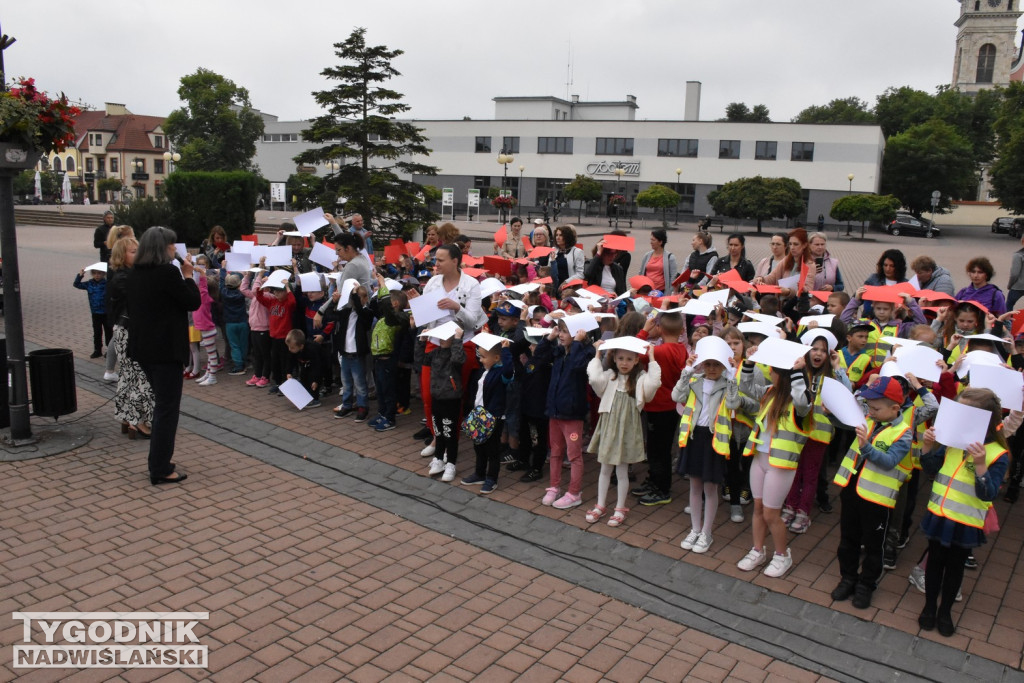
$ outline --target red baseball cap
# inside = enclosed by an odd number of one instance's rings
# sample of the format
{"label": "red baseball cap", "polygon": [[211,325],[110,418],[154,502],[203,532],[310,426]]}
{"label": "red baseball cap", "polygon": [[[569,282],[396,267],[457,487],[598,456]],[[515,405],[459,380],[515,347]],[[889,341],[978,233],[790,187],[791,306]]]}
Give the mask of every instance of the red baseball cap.
{"label": "red baseball cap", "polygon": [[860,394],[865,400],[878,399],[888,399],[902,406],[904,399],[902,387],[898,382],[890,377],[882,377],[862,388]]}

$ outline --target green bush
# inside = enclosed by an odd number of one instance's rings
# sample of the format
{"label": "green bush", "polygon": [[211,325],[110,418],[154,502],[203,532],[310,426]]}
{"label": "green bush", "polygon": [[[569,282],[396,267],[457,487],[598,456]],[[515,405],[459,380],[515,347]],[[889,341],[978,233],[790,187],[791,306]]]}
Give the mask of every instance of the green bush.
{"label": "green bush", "polygon": [[258,175],[243,171],[217,172],[190,172],[178,171],[168,176],[164,189],[174,216],[175,228],[180,239],[190,246],[197,246],[207,237],[212,226],[219,225],[225,229],[229,240],[237,240],[243,234],[250,234],[254,231],[256,203],[261,187]]}
{"label": "green bush", "polygon": [[116,225],[130,225],[138,238],[147,229],[152,226],[162,226],[171,228],[177,231],[170,205],[165,199],[147,197],[133,201],[129,204],[117,204],[113,208]]}

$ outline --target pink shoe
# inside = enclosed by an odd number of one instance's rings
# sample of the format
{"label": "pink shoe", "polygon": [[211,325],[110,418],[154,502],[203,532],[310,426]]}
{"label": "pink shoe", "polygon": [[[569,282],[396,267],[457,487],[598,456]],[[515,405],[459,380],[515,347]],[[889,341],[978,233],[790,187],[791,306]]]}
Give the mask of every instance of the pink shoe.
{"label": "pink shoe", "polygon": [[248,386],[257,386],[260,378],[259,378],[255,375],[253,375],[249,380],[244,383]]}
{"label": "pink shoe", "polygon": [[559,488],[547,488],[545,494],[544,498],[542,500],[542,504],[546,506],[551,506],[558,497],[559,493]]}
{"label": "pink shoe", "polygon": [[581,505],[582,500],[580,495],[575,495],[567,492],[560,498],[552,503],[552,506],[557,509],[567,509]]}
{"label": "pink shoe", "polygon": [[267,387],[269,384],[269,379],[265,377],[260,377],[254,386],[261,388]]}

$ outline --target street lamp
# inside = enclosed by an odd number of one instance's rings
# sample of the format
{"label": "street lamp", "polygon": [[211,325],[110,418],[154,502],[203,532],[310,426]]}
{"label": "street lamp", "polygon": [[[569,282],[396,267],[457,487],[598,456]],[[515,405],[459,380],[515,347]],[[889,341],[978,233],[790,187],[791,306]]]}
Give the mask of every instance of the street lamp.
{"label": "street lamp", "polygon": [[172,163],[176,163],[180,161],[181,157],[180,153],[167,151],[162,154],[164,160],[167,168],[166,169],[165,174],[169,175],[173,170]]}
{"label": "street lamp", "polygon": [[[624,198],[625,189],[622,184],[625,171],[620,165],[614,171],[614,173],[617,178],[617,190]],[[618,228],[619,216],[620,212],[617,204],[616,204],[615,227]]]}
{"label": "street lamp", "polygon": [[[504,172],[502,182],[502,196],[507,186],[507,172],[508,164],[514,162],[514,156],[510,154],[507,154],[505,148],[502,148],[497,157],[497,163],[503,166]],[[501,222],[505,223],[505,209],[503,205],[500,212]]]}
{"label": "street lamp", "polygon": [[[680,195],[681,200],[681,168],[676,168],[675,172],[677,176],[677,183],[676,190]],[[675,224],[678,225],[679,203],[681,202],[677,199],[676,213],[675,220]]]}
{"label": "street lamp", "polygon": [[[852,195],[852,183],[855,177],[854,173],[850,173],[847,177],[849,182],[848,196]],[[850,221],[848,219],[847,224],[847,231],[846,235],[850,237],[851,229]]]}
{"label": "street lamp", "polygon": [[522,202],[522,186],[523,176],[525,169],[525,165],[519,165],[520,178],[520,182],[518,188],[518,195],[517,200],[518,198],[520,205]]}

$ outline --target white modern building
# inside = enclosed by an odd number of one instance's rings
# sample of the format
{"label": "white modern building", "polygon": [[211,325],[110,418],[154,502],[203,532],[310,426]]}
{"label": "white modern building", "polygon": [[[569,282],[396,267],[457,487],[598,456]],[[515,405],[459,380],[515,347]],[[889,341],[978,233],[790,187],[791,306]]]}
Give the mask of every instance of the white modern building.
{"label": "white modern building", "polygon": [[[811,223],[820,214],[827,216],[833,200],[852,192],[878,192],[885,139],[879,126],[823,125],[781,123],[735,123],[698,120],[700,83],[687,84],[686,120],[636,120],[637,102],[633,95],[620,102],[583,102],[552,97],[496,97],[494,120],[412,120],[423,131],[432,154],[414,160],[440,168],[438,176],[414,176],[413,181],[454,190],[456,215],[465,215],[468,190],[502,187],[512,189],[524,214],[545,202],[562,199],[561,189],[581,173],[602,182],[606,198],[590,211],[604,214],[608,196],[621,193],[627,200],[626,211],[632,210],[636,194],[655,182],[671,187],[681,195],[679,215],[713,215],[706,195],[728,181],[757,175],[794,178],[803,188]],[[258,148],[256,160],[266,178],[280,183],[297,170],[293,157],[309,146],[300,140],[305,121],[281,122],[267,115],[264,139]],[[514,157],[508,165],[497,162],[501,152]],[[304,169],[326,175],[329,168]]]}

